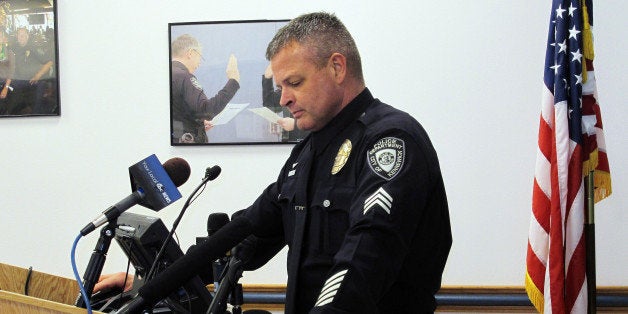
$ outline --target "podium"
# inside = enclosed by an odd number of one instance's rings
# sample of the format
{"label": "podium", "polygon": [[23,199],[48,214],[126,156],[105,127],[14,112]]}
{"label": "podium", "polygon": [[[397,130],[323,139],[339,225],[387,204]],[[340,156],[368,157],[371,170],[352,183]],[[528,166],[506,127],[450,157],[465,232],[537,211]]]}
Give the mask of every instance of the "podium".
{"label": "podium", "polygon": [[[36,271],[31,271],[29,276],[29,269],[19,267],[0,263],[0,312],[5,313],[51,313],[55,314],[60,313],[86,313],[86,309],[81,308],[74,306],[79,290],[77,282],[73,279],[57,276]],[[93,313],[103,313],[95,311]]]}

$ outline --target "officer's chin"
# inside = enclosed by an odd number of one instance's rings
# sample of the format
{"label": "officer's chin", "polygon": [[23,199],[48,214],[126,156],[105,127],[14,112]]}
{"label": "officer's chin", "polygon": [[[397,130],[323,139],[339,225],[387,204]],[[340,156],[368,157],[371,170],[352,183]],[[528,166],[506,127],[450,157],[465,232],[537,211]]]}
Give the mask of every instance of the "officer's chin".
{"label": "officer's chin", "polygon": [[324,126],[327,122],[317,121],[313,121],[303,116],[296,118],[296,126],[299,130],[313,132],[317,131],[323,128]]}

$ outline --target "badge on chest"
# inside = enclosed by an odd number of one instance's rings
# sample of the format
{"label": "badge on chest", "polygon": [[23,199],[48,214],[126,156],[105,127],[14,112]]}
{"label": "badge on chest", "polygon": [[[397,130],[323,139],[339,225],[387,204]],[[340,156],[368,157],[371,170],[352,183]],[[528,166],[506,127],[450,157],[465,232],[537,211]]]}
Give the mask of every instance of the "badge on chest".
{"label": "badge on chest", "polygon": [[331,174],[334,175],[338,173],[343,168],[347,161],[351,152],[352,148],[352,144],[350,140],[346,139],[341,146],[335,158],[333,168],[332,166]]}

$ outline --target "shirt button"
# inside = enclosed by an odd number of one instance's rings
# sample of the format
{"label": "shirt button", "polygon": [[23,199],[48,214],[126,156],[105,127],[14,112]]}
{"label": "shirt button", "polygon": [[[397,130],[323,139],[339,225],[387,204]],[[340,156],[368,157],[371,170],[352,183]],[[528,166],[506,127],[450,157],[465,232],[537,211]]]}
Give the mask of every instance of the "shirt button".
{"label": "shirt button", "polygon": [[331,203],[329,200],[324,200],[323,205],[323,206],[327,208],[328,207],[332,204]]}

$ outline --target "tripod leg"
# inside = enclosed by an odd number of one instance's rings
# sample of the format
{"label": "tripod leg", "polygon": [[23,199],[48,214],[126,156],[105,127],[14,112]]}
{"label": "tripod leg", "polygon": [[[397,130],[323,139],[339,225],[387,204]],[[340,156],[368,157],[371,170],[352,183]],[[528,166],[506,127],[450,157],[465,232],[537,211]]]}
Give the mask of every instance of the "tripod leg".
{"label": "tripod leg", "polygon": [[[95,247],[83,277],[83,283],[86,294],[91,297],[94,287],[102,272],[110,244],[115,234],[116,223],[111,223],[101,229],[100,237]],[[85,308],[87,306],[84,301],[80,292],[74,306]]]}

